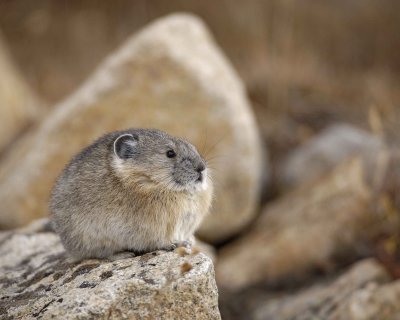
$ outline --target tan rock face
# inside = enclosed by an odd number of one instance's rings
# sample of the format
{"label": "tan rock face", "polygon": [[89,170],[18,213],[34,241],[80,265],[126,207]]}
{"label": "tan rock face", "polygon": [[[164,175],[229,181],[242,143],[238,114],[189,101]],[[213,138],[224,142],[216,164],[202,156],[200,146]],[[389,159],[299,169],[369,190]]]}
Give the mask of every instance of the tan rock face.
{"label": "tan rock face", "polygon": [[246,99],[243,86],[232,69],[216,46],[202,23],[196,18],[185,15],[174,15],[156,22],[130,40],[107,60],[80,90],[56,108],[37,131],[24,157],[15,160],[11,169],[1,175],[3,182],[0,188],[0,226],[12,227],[24,224],[33,219],[47,213],[47,202],[51,187],[56,177],[73,154],[105,132],[130,127],[154,127],[185,138],[194,143],[209,162],[212,169],[216,193],[212,212],[204,222],[199,233],[202,238],[211,241],[222,240],[238,231],[252,219],[258,199],[261,174],[261,159],[260,144],[254,119]]}
{"label": "tan rock face", "polygon": [[39,116],[40,111],[39,102],[31,90],[22,78],[11,60],[5,44],[0,33],[0,152],[11,143],[18,134],[19,134],[35,121]]}
{"label": "tan rock face", "polygon": [[43,319],[197,319],[220,319],[218,307],[218,294],[215,282],[212,261],[201,253],[194,255],[180,255],[174,252],[159,251],[132,258],[118,260],[113,262],[105,260],[85,260],[79,263],[71,263],[66,259],[64,250],[57,235],[51,232],[31,232],[27,229],[16,232],[0,232],[0,307],[0,319],[35,319],[39,317]]}
{"label": "tan rock face", "polygon": [[[381,167],[378,160],[373,170],[364,165],[358,157],[343,164],[324,179],[291,192],[265,208],[260,218],[248,232],[236,241],[221,249],[216,270],[218,284],[223,287],[235,291],[260,282],[279,281],[289,277],[303,276],[313,268],[329,267],[337,256],[357,256],[358,248],[374,238],[378,232],[393,234],[399,226],[399,219],[395,210],[388,210],[393,204],[386,192],[391,189],[385,185],[385,194],[378,193],[376,186],[381,179],[373,179],[372,175],[377,174],[381,177],[391,173],[390,166]],[[386,206],[379,209],[381,202]],[[375,181],[373,185],[366,181]]]}

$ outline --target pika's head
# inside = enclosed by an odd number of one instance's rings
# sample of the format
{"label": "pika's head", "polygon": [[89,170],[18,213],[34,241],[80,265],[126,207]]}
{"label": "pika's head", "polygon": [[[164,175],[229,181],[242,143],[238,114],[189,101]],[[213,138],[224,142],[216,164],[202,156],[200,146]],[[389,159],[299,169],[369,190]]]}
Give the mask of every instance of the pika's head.
{"label": "pika's head", "polygon": [[156,189],[175,191],[179,192],[183,191],[194,192],[207,189],[209,181],[206,162],[200,155],[193,145],[182,139],[171,136],[163,131],[151,129],[132,129],[120,133],[114,138],[112,159],[113,167],[119,177],[125,182],[143,190]]}

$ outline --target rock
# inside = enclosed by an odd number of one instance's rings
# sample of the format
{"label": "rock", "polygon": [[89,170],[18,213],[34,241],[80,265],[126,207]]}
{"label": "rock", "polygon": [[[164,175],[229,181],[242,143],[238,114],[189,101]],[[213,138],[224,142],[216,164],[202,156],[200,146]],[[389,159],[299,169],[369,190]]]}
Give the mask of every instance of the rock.
{"label": "rock", "polygon": [[38,100],[22,77],[13,63],[1,34],[0,35],[0,154],[19,135],[37,120],[41,113],[41,108]]}
{"label": "rock", "polygon": [[360,154],[368,160],[370,158],[383,147],[383,142],[377,137],[365,131],[349,125],[343,124],[332,125],[310,140],[297,148],[287,156],[278,170],[277,184],[283,189],[297,186],[322,176],[333,169],[336,166],[345,160],[350,158],[355,155]]}
{"label": "rock", "polygon": [[199,233],[201,238],[214,242],[221,241],[238,232],[253,219],[260,192],[262,164],[259,138],[253,115],[245,95],[244,87],[200,20],[188,15],[173,15],[156,22],[131,39],[119,50],[108,58],[89,80],[71,97],[56,107],[33,135],[31,143],[26,149],[26,155],[12,160],[13,167],[2,174],[0,192],[0,226],[9,228],[22,225],[47,213],[47,201],[53,182],[71,156],[94,139],[108,131],[130,127],[155,127],[186,138],[196,145],[209,161],[213,171],[216,194],[212,212],[204,222]]}
{"label": "rock", "polygon": [[382,161],[387,165],[382,165],[381,154],[376,154],[375,166],[371,169],[358,157],[345,162],[325,178],[310,185],[306,185],[284,196],[264,209],[261,216],[245,234],[237,240],[223,247],[220,251],[216,268],[217,281],[221,287],[234,291],[259,283],[270,282],[278,282],[288,278],[302,278],[314,270],[328,270],[334,268],[337,263],[349,262],[369,251],[366,244],[370,242],[379,234],[396,234],[400,224],[394,199],[390,195],[389,190],[398,195],[399,178],[395,184],[387,184],[385,176],[396,176],[400,162],[398,156],[389,159],[397,161]]}
{"label": "rock", "polygon": [[400,319],[400,308],[399,304],[400,294],[400,280],[379,286],[373,284],[360,289],[352,294],[339,314],[340,318],[337,319],[363,320],[386,319]]}
{"label": "rock", "polygon": [[[283,319],[299,320],[304,319],[345,320],[388,319],[397,319],[400,309],[398,305],[399,289],[385,291],[388,287],[392,288],[400,286],[396,283],[384,284],[389,281],[389,277],[383,267],[373,260],[366,260],[360,262],[353,266],[343,274],[330,281],[319,283],[295,293],[278,295],[265,301],[259,302],[248,319]],[[384,295],[378,296],[378,292]]]}
{"label": "rock", "polygon": [[201,253],[194,255],[180,255],[174,252],[157,251],[140,256],[113,261],[92,259],[76,263],[69,262],[57,235],[44,229],[39,232],[34,232],[35,227],[22,230],[0,233],[0,319],[35,319],[39,318],[46,319],[144,319],[220,319],[218,307],[218,294],[214,276],[213,264],[210,259]]}

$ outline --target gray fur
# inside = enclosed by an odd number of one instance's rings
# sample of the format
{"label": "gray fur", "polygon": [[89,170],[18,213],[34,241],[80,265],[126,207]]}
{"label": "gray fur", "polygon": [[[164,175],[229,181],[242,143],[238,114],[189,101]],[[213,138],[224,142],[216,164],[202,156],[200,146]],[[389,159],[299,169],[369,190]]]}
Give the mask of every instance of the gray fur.
{"label": "gray fur", "polygon": [[[212,183],[208,176],[205,162],[194,146],[182,139],[173,137],[162,131],[150,129],[130,129],[125,131],[113,132],[105,135],[84,149],[71,160],[58,179],[53,189],[50,202],[50,208],[56,232],[60,235],[63,245],[70,254],[78,259],[91,257],[106,258],[123,251],[145,252],[157,249],[170,248],[176,243],[192,240],[194,232],[209,209],[212,196]],[[169,159],[166,154],[168,150],[174,150],[177,156]]]}

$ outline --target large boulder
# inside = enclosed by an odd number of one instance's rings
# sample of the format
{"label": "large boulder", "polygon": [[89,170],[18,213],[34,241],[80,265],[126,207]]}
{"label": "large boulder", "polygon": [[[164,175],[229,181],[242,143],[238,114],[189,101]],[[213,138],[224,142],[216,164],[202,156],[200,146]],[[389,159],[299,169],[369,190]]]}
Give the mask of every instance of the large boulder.
{"label": "large boulder", "polygon": [[399,154],[383,150],[375,155],[375,162],[367,163],[357,157],[343,163],[325,178],[290,192],[273,203],[266,206],[260,217],[246,233],[237,240],[223,247],[220,252],[216,269],[217,281],[220,286],[232,291],[237,291],[255,284],[269,282],[281,282],[289,278],[303,278],[316,269],[326,271],[332,269],[339,263],[348,263],[368,252],[368,245],[379,235],[396,235],[400,226],[400,220],[397,212],[400,203],[398,198],[399,176]]}
{"label": "large boulder", "polygon": [[6,45],[0,32],[0,154],[19,135],[35,122],[41,114],[41,109],[39,101],[22,77],[14,64],[6,47]]}
{"label": "large boulder", "polygon": [[216,242],[223,240],[239,231],[252,220],[259,197],[262,166],[260,143],[255,121],[245,94],[244,87],[200,20],[192,16],[179,14],[160,19],[126,42],[124,46],[108,58],[88,81],[71,97],[56,107],[32,136],[24,156],[9,160],[7,168],[0,173],[2,183],[0,187],[0,226],[9,228],[25,224],[35,218],[47,214],[47,203],[50,191],[55,179],[69,159],[84,146],[106,132],[129,127],[154,127],[185,138],[194,143],[209,162],[212,169],[215,188],[215,199],[212,211],[201,227],[199,234],[203,239]]}
{"label": "large boulder", "polygon": [[29,227],[23,230],[0,233],[0,319],[7,319],[94,319],[220,319],[218,307],[218,294],[215,282],[213,265],[210,259],[202,253],[194,254],[158,251],[135,257],[113,261],[93,259],[75,263],[69,261],[57,235],[44,229],[39,232]]}

